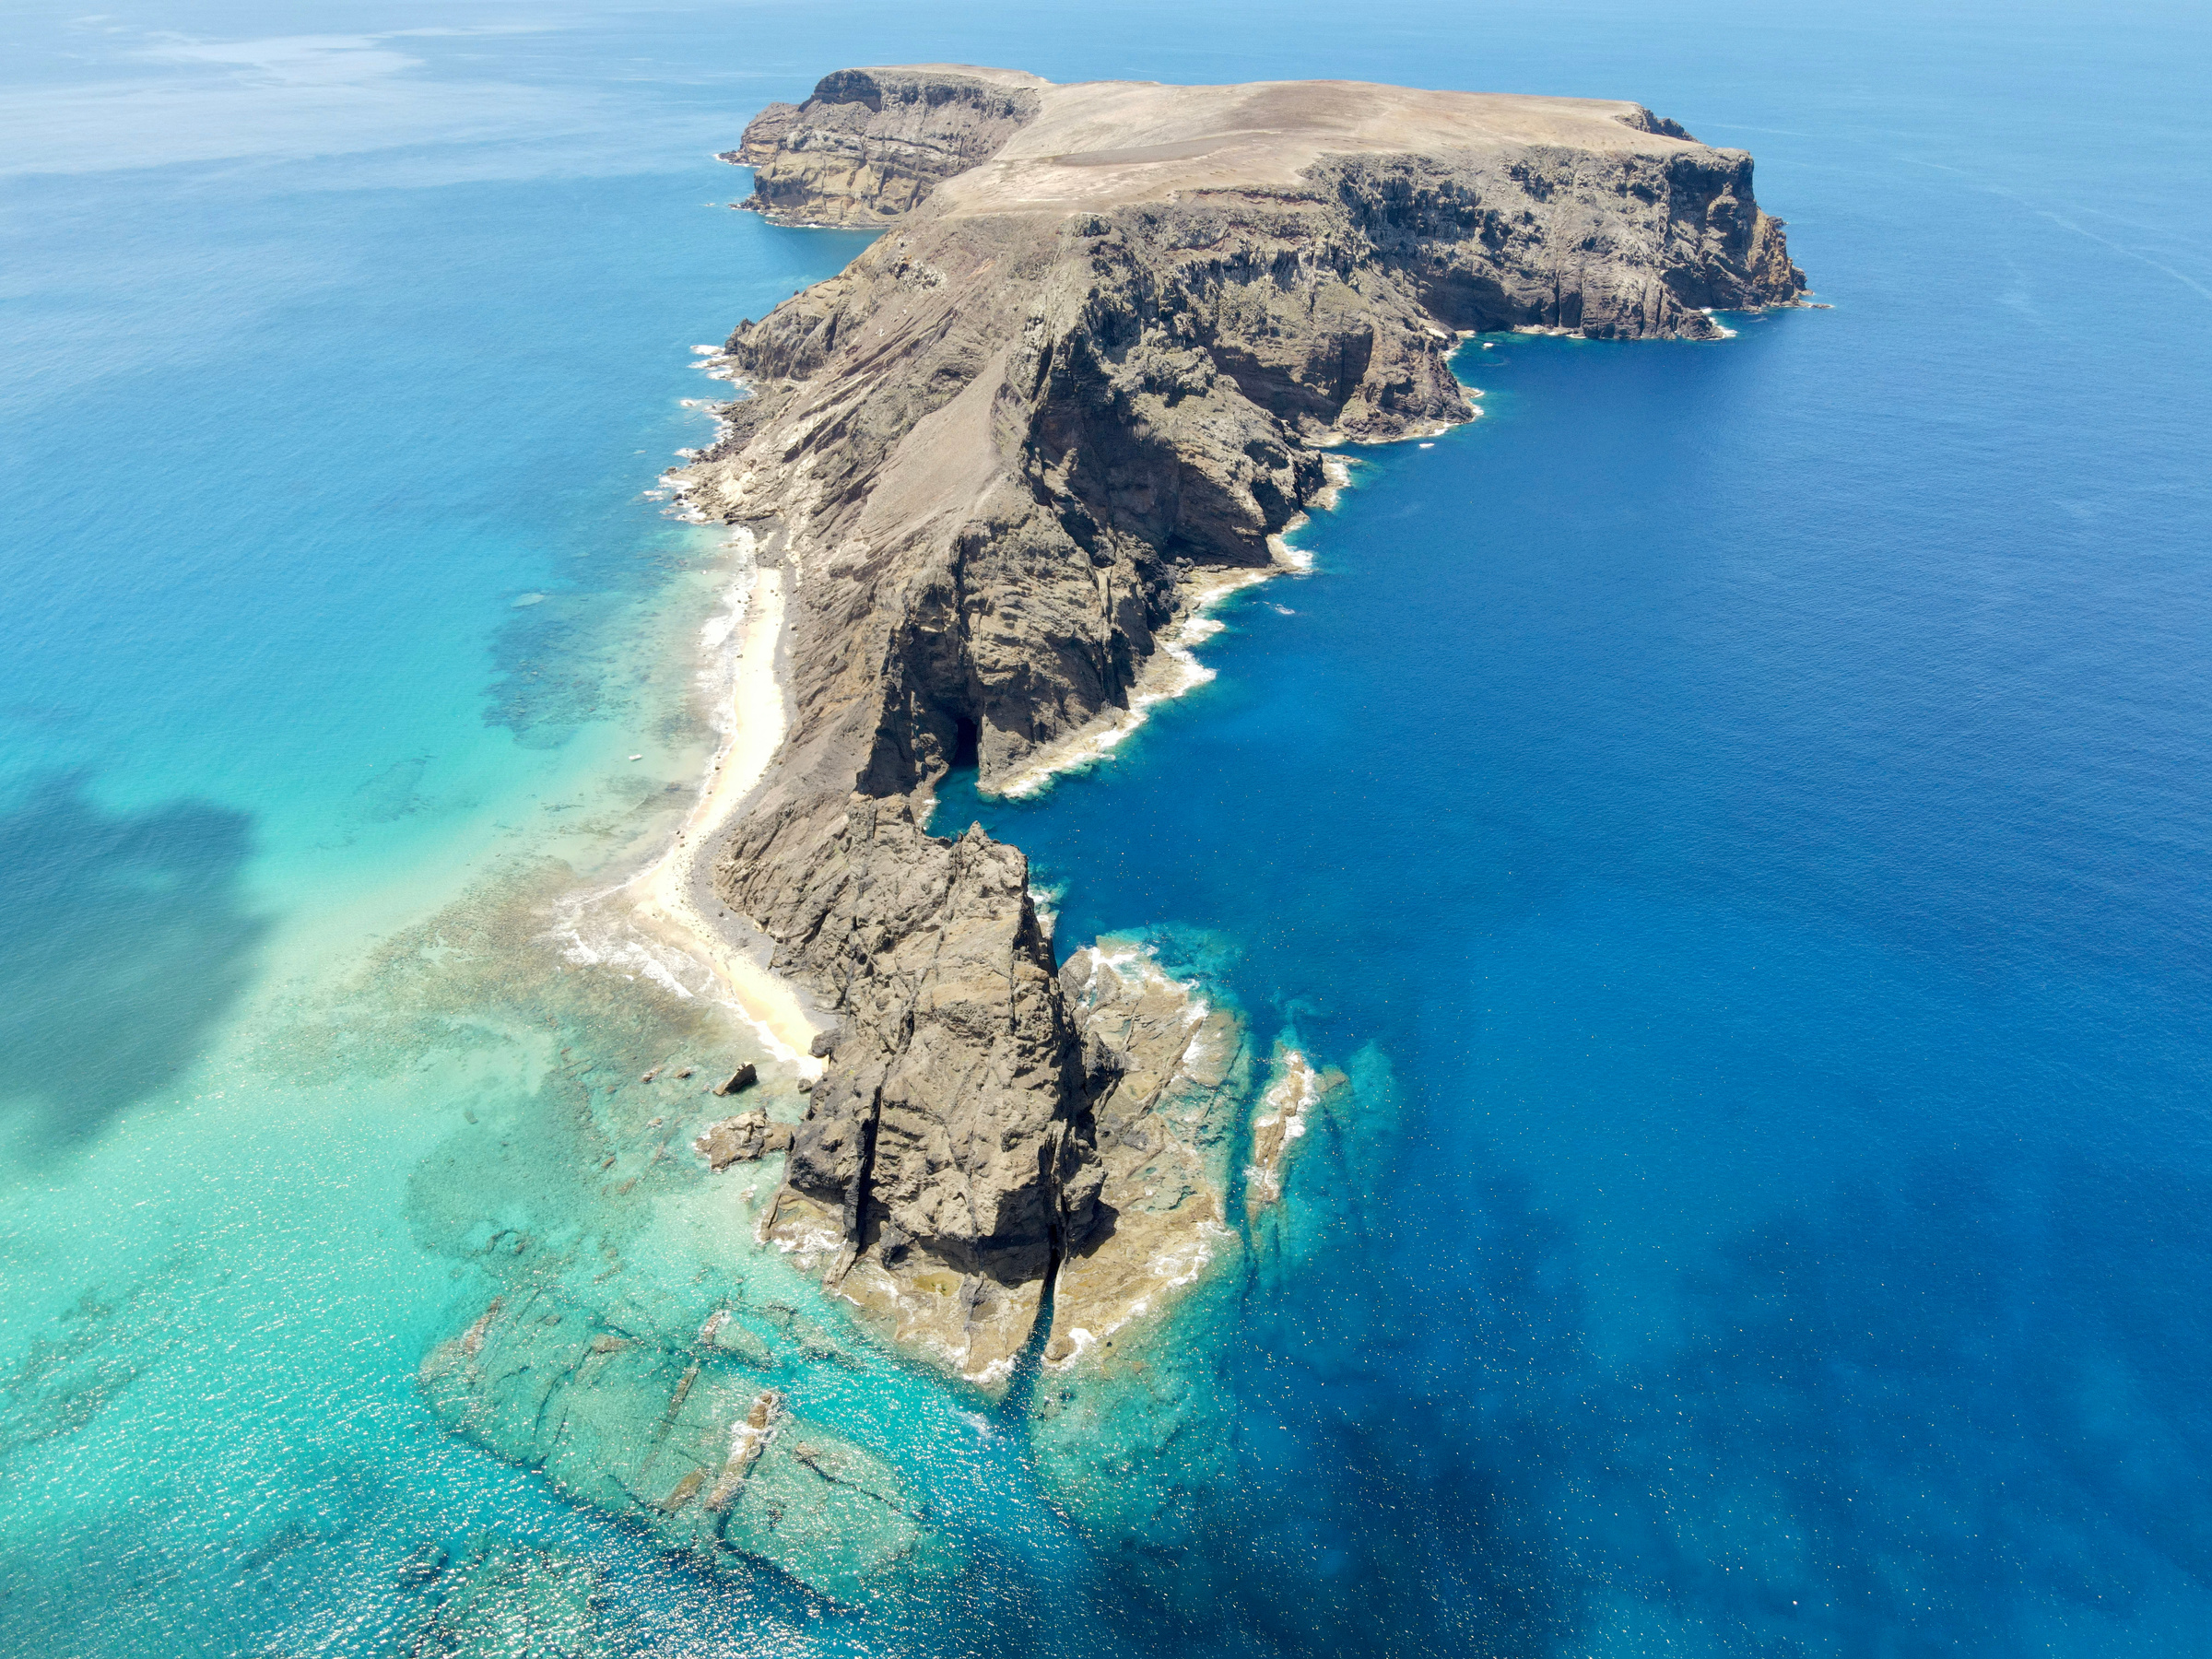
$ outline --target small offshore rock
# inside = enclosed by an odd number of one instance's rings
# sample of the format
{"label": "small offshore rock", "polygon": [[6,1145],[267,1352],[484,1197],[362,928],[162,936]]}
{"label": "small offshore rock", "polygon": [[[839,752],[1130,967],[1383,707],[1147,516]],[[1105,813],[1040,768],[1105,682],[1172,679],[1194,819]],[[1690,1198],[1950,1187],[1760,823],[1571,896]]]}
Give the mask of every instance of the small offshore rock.
{"label": "small offshore rock", "polygon": [[735,1162],[755,1160],[770,1153],[788,1150],[792,1141],[791,1126],[770,1122],[764,1110],[756,1110],[712,1124],[693,1140],[693,1147],[717,1172]]}
{"label": "small offshore rock", "polygon": [[737,1093],[754,1085],[758,1079],[757,1066],[751,1063],[747,1063],[739,1067],[728,1079],[714,1088],[711,1092],[717,1096],[726,1096]]}

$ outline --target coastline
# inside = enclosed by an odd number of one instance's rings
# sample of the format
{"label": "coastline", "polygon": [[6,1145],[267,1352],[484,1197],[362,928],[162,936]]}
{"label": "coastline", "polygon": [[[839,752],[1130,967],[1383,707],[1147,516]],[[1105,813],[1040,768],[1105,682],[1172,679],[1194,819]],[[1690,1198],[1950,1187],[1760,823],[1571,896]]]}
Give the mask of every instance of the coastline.
{"label": "coastline", "polygon": [[[1181,613],[1144,667],[1126,708],[1106,712],[1076,732],[1036,751],[1001,781],[977,791],[989,798],[1025,799],[1041,792],[1062,774],[1079,772],[1111,756],[1125,739],[1146,724],[1154,706],[1189,694],[1216,678],[1216,671],[1199,661],[1195,652],[1228,625],[1213,613],[1233,594],[1281,577],[1310,574],[1313,555],[1288,540],[1312,522],[1310,513],[1301,511],[1265,540],[1273,562],[1266,566],[1197,570],[1185,578]],[[1314,498],[1314,511],[1332,512],[1350,482],[1349,464],[1337,454],[1320,450],[1326,485]]]}
{"label": "coastline", "polygon": [[[625,890],[629,939],[701,958],[773,1057],[815,1060],[767,1233],[817,1250],[824,1288],[868,1295],[900,1346],[954,1351],[970,1376],[1018,1355],[1055,1278],[1058,1319],[1126,1287],[1070,1293],[1069,1263],[1121,1270],[1139,1206],[1171,1196],[1134,1157],[1244,1097],[1245,1060],[1178,1105],[1192,1054],[1179,1011],[1057,955],[1019,850],[974,827],[953,838],[928,830],[939,780],[972,763],[980,794],[1018,800],[1111,755],[1159,704],[1216,677],[1199,654],[1230,594],[1313,564],[1294,535],[1350,481],[1345,446],[1429,440],[1480,413],[1448,361],[1475,326],[1569,324],[1609,337],[1715,336],[1697,300],[1783,297],[1803,284],[1773,220],[1750,209],[1748,157],[1703,147],[1631,104],[1434,93],[1319,82],[1217,88],[1047,81],[1019,72],[927,65],[843,72],[756,117],[733,157],[755,173],[750,206],[781,222],[888,226],[847,267],[694,353],[705,372],[750,393],[715,410],[723,429],[662,477],[682,517],[774,526],[776,576],[754,576],[729,744],[675,843]],[[1400,211],[1408,169],[1457,199],[1573,201],[1573,213],[1434,226]],[[1162,141],[1138,168],[1099,141],[1101,99]],[[1556,254],[1601,229],[1614,252],[1561,290]],[[1693,243],[1659,233],[1665,221],[1711,209],[1714,234]],[[1223,243],[1211,201],[1265,200]],[[1225,104],[1253,116],[1219,144]],[[1212,1177],[1175,1187],[1227,1203]],[[1096,151],[1102,167],[1069,171],[1064,156]],[[782,632],[788,698],[770,659]],[[812,1029],[809,997],[838,1013]]]}
{"label": "coastline", "polygon": [[[1371,284],[1318,264],[1302,297],[1263,276],[1209,301],[1220,255],[1184,210],[1158,217],[1159,177],[1113,187],[1086,217],[1000,187],[1020,177],[959,148],[996,120],[996,83],[926,67],[909,76],[915,96],[849,105],[834,78],[806,112],[765,113],[747,128],[814,188],[820,154],[791,123],[939,122],[952,148],[945,191],[845,267],[692,356],[736,391],[710,446],[681,451],[652,494],[687,523],[729,526],[726,598],[694,637],[695,691],[720,739],[680,825],[635,873],[563,906],[571,961],[652,982],[717,1055],[718,1096],[765,1084],[743,1108],[655,1085],[675,1045],[626,1043],[615,1079],[563,1047],[593,1138],[574,1164],[591,1207],[622,1205],[710,1252],[689,1285],[733,1275],[717,1311],[674,1285],[666,1314],[641,1306],[640,1279],[595,1288],[661,1247],[629,1242],[544,1316],[533,1300],[492,1306],[424,1363],[423,1382],[454,1426],[662,1534],[762,1553],[716,1517],[753,1505],[780,1520],[785,1497],[748,1457],[782,1398],[739,1371],[774,1366],[739,1305],[791,1313],[790,1276],[852,1312],[875,1346],[1015,1405],[1026,1359],[1080,1412],[1169,1359],[1164,1322],[1201,1316],[1245,1262],[1299,1235],[1288,1178],[1332,1080],[1285,1030],[1264,1053],[1230,997],[1173,976],[1147,941],[1098,939],[1061,959],[1021,849],[977,826],[953,838],[928,830],[937,782],[971,762],[982,794],[1019,799],[1107,758],[1164,702],[1217,677],[1199,655],[1231,594],[1315,564],[1292,540],[1351,483],[1350,446],[1428,440],[1479,416],[1479,397],[1450,367],[1467,332],[1435,326],[1427,279],[1385,231],[1397,161],[1366,159],[1246,236],[1238,272],[1266,272],[1350,238]],[[537,1377],[556,1373],[641,1461],[552,1435]],[[1712,335],[1710,318],[1667,312],[1648,283],[1607,327]],[[1584,137],[1624,177],[1659,165],[1594,107]],[[1314,145],[1335,143],[1339,84],[1301,87]],[[1371,135],[1385,159],[1413,136],[1464,139],[1468,112],[1453,105],[1415,133]],[[838,1575],[810,1547],[777,1559],[818,1588]],[[1696,167],[1715,192],[1743,170],[1724,155]],[[1489,271],[1489,242],[1460,235],[1454,258]],[[825,1331],[801,1356],[859,1362]],[[1065,1494],[1082,1456],[1043,1476]],[[1488,188],[1481,156],[1452,178]]]}
{"label": "coastline", "polygon": [[[1148,1041],[1125,1028],[1114,1047],[1150,1079],[1153,1097],[1188,1098],[1182,1112],[1229,1109],[1248,1120],[1247,1159],[1234,1184],[1227,1167],[1198,1174],[1207,1158],[1171,1129],[1159,1150],[1177,1149],[1206,1198],[1190,1213],[1124,1215],[1118,1238],[1062,1259],[1052,1279],[1060,1313],[1040,1359],[1057,1374],[1111,1357],[1131,1325],[1159,1317],[1241,1252],[1242,1235],[1229,1216],[1234,1192],[1247,1229],[1282,1204],[1288,1164],[1319,1100],[1343,1079],[1291,1048],[1263,1060],[1250,1053],[1241,1019],[1212,1008],[1196,983],[1177,982],[1140,950],[1110,960],[1105,939],[1088,941],[1070,954],[1094,999],[1102,977],[1129,982],[1105,1001],[1173,1004]],[[811,999],[796,979],[770,967],[772,943],[730,915],[712,887],[712,860],[778,761],[791,725],[789,613],[806,569],[795,547],[775,564],[754,563],[754,533],[734,525],[731,545],[745,586],[724,634],[710,619],[694,643],[699,678],[714,682],[717,653],[728,640],[728,679],[711,692],[724,736],[699,799],[657,859],[617,890],[637,932],[704,967],[768,1053],[811,1092],[831,1063],[815,1053],[817,1034],[836,1022],[810,1017]],[[1307,444],[1324,477],[1303,509],[1265,537],[1268,564],[1188,569],[1180,580],[1178,610],[1142,668],[1128,702],[1038,750],[982,794],[1025,800],[1112,757],[1159,704],[1196,691],[1218,675],[1196,653],[1229,625],[1217,613],[1232,595],[1280,577],[1311,574],[1314,555],[1290,539],[1340,503],[1358,463],[1339,444],[1369,448],[1426,441],[1481,418],[1482,391],[1453,375],[1468,410],[1463,418],[1411,422],[1399,433]],[[927,1356],[962,1380],[991,1392],[1008,1383],[1035,1302],[1015,1296],[989,1320],[948,1310],[944,1297],[851,1252],[834,1218],[784,1186],[753,1230],[877,1327],[892,1347]],[[663,475],[682,517],[709,519],[689,477]],[[697,366],[754,396],[737,365],[718,355]],[[1139,1058],[1170,1028],[1180,1033],[1165,1053]],[[1447,364],[1460,356],[1464,335],[1444,353]],[[1256,1062],[1270,1077],[1264,1086],[1249,1074]]]}

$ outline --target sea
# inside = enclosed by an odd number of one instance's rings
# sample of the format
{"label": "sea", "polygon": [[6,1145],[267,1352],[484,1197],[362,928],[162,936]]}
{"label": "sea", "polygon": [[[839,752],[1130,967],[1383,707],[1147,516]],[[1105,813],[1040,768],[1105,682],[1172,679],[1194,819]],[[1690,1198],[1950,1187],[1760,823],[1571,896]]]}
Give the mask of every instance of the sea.
{"label": "sea", "polygon": [[[2212,1652],[2212,182],[2203,138],[2212,18],[2203,6],[1272,3],[147,4],[108,15],[21,0],[0,35],[0,1653],[50,1659],[482,1655],[2079,1656]],[[813,1335],[778,1360],[790,1399],[900,1473],[962,1568],[841,1600],[770,1564],[712,1571],[444,1428],[416,1376],[482,1302],[489,1258],[599,1249],[670,1295],[722,1272],[734,1234],[664,1171],[618,1205],[572,1167],[576,1091],[630,1112],[639,1056],[713,1049],[722,1011],[563,929],[569,896],[635,867],[689,809],[718,739],[700,646],[726,637],[735,567],[721,532],[677,518],[658,476],[713,430],[697,348],[846,263],[865,240],[731,212],[747,178],[717,159],[758,108],[850,63],[999,63],[1062,80],[1335,77],[1639,100],[1711,143],[1745,148],[1823,308],[1732,317],[1714,344],[1471,338],[1454,359],[1483,416],[1430,441],[1351,451],[1351,487],[1295,537],[1312,567],[1237,594],[1198,654],[1211,677],[1092,767],[1018,801],[947,782],[935,827],[977,822],[1027,850],[1063,956],[1114,935],[1241,1018],[1255,1055],[1294,1048],[1337,1077],[1288,1160],[1284,1197],[1152,1328],[1142,1381],[1079,1387],[1032,1375],[995,1400],[887,1351],[793,1275]],[[524,1594],[440,1622],[440,1580],[485,1560],[535,1563]]]}

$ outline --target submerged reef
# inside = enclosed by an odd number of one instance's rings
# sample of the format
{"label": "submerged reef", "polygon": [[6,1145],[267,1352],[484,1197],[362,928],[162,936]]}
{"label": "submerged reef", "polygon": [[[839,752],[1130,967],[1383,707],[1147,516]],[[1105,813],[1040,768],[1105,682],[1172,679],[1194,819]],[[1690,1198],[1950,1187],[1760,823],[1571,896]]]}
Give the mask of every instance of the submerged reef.
{"label": "submerged reef", "polygon": [[[785,222],[885,227],[851,266],[732,333],[714,369],[750,393],[723,408],[720,441],[669,479],[700,517],[742,527],[789,576],[787,737],[775,763],[706,850],[716,900],[834,1021],[769,1230],[907,1347],[988,1384],[1006,1380],[1058,1275],[1045,1352],[1065,1358],[1159,1297],[1153,1263],[1192,1262],[1229,1224],[1225,1182],[1171,1172],[1206,1138],[1179,1103],[1218,1084],[1155,1041],[1164,1015],[1119,1012],[1132,991],[1098,969],[1061,975],[1019,853],[975,830],[949,841],[926,830],[935,783],[970,763],[985,791],[1029,784],[1040,766],[1127,717],[1150,665],[1206,596],[1286,562],[1282,535],[1329,497],[1328,447],[1431,433],[1475,413],[1448,360],[1462,333],[1523,327],[1614,338],[1719,336],[1710,310],[1796,303],[1805,288],[1778,222],[1758,209],[1747,154],[1706,147],[1636,103],[1432,92],[1339,82],[1185,88],[1134,83],[1053,84],[1018,72],[931,65],[832,74],[805,104],[771,106],[727,157],[755,170],[748,206]],[[1278,1109],[1249,1193],[1265,1197],[1297,1123]]]}
{"label": "submerged reef", "polygon": [[[451,1078],[456,1123],[408,1181],[406,1218],[417,1244],[452,1265],[454,1322],[418,1367],[423,1398],[443,1426],[710,1569],[764,1576],[822,1606],[866,1605],[895,1583],[908,1594],[964,1571],[960,1543],[923,1500],[933,1467],[900,1451],[870,1408],[893,1371],[818,1285],[759,1234],[775,1191],[772,1172],[749,1160],[712,1161],[729,1136],[728,1070],[702,1064],[741,1041],[704,980],[661,982],[594,965],[564,928],[572,870],[551,864],[524,869],[391,936],[327,1003],[294,1009],[263,1062],[303,1082],[437,1062]],[[489,1636],[463,1635],[489,1616],[447,1568],[436,1581],[443,1601],[418,1652],[491,1652]],[[756,1082],[744,1092],[763,1142],[786,1134],[802,1108],[794,1066],[755,1060]],[[570,1601],[569,1578],[525,1553],[500,1555],[492,1605]]]}
{"label": "submerged reef", "polygon": [[729,1307],[717,1307],[695,1332],[656,1329],[653,1308],[582,1302],[551,1285],[535,1285],[497,1300],[473,1325],[432,1352],[420,1372],[434,1408],[450,1422],[497,1451],[534,1450],[535,1463],[563,1489],[643,1525],[660,1543],[712,1559],[727,1551],[774,1563],[835,1600],[858,1601],[874,1577],[895,1566],[912,1567],[934,1536],[894,1468],[855,1443],[794,1413],[760,1373],[776,1364],[769,1341]]}

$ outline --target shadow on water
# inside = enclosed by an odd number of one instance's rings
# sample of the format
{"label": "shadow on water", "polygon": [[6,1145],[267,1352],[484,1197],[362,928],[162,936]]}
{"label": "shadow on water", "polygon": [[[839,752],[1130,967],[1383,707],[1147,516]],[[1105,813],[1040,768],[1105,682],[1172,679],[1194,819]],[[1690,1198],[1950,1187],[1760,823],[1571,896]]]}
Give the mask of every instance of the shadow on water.
{"label": "shadow on water", "polygon": [[1007,1389],[994,1414],[1000,1428],[1018,1431],[1031,1413],[1041,1371],[1044,1351],[1051,1335],[1054,1316],[1056,1285],[1061,1258],[1058,1250],[1042,1285],[1038,1310],[1030,1332],[1016,1357]]}
{"label": "shadow on water", "polygon": [[0,956],[0,1119],[32,1158],[51,1157],[92,1139],[131,1105],[171,1086],[201,1052],[250,982],[255,951],[269,924],[246,909],[241,877],[253,848],[250,815],[202,802],[175,801],[137,812],[109,813],[88,798],[81,774],[44,781],[0,816],[0,912],[9,918],[10,948]]}

